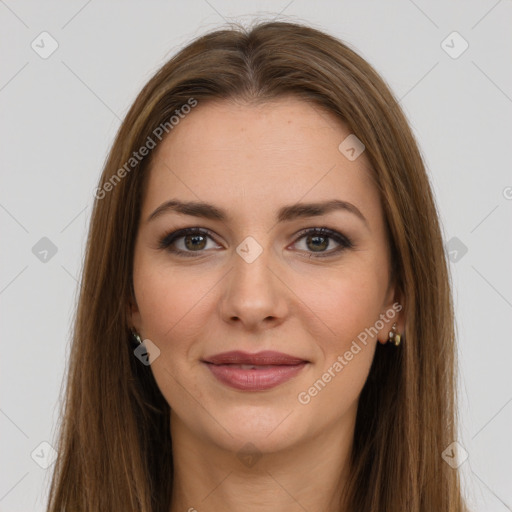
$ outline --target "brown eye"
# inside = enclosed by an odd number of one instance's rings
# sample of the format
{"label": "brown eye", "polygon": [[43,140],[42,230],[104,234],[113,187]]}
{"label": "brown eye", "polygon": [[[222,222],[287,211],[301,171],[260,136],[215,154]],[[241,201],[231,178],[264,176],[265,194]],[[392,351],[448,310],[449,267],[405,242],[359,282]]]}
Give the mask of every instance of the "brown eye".
{"label": "brown eye", "polygon": [[[193,257],[202,253],[208,248],[208,240],[215,241],[209,231],[201,228],[188,228],[176,231],[168,234],[161,238],[158,245],[158,249],[164,249],[174,254],[181,256]],[[304,252],[309,253],[310,257],[325,257],[333,255],[350,248],[354,246],[350,239],[344,235],[336,231],[325,228],[313,228],[302,232],[297,240],[296,244],[303,239],[305,240],[305,247]],[[334,248],[330,248],[334,244]]]}
{"label": "brown eye", "polygon": [[[170,252],[186,256],[194,256],[194,253],[201,253],[207,248],[207,244],[209,239],[214,241],[209,232],[206,230],[198,228],[187,228],[170,233],[164,236],[159,242],[158,248],[167,250]],[[179,245],[183,239],[182,247],[175,247]]]}
{"label": "brown eye", "polygon": [[[351,240],[344,235],[336,231],[331,230],[327,228],[316,228],[304,231],[298,240],[305,239],[306,252],[310,252],[311,257],[327,257],[353,247],[354,246]],[[329,250],[325,250],[332,246],[332,241],[339,246]]]}
{"label": "brown eye", "polygon": [[318,248],[318,250],[322,251],[328,248],[329,244],[329,238],[325,236],[313,235],[308,235],[306,239],[306,244],[310,244],[311,243],[313,245],[307,247],[312,247],[315,252]]}
{"label": "brown eye", "polygon": [[195,234],[193,235],[186,235],[182,238],[185,240],[185,244],[186,248],[190,250],[203,249],[206,245],[205,235],[199,234]]}

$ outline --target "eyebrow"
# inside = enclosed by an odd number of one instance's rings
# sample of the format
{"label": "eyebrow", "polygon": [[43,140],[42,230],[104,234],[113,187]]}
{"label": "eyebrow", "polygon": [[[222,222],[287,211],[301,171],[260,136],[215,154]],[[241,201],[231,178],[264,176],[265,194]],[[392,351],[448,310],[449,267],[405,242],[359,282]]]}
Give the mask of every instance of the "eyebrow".
{"label": "eyebrow", "polygon": [[[302,218],[320,216],[334,211],[341,210],[349,212],[358,217],[369,228],[368,221],[357,207],[351,203],[343,200],[334,199],[323,202],[299,203],[282,207],[278,210],[277,217],[277,222],[288,222],[298,218]],[[146,222],[148,222],[168,212],[174,212],[186,215],[214,220],[227,221],[228,217],[227,213],[222,209],[210,204],[202,202],[185,202],[173,199],[162,204],[151,213]]]}

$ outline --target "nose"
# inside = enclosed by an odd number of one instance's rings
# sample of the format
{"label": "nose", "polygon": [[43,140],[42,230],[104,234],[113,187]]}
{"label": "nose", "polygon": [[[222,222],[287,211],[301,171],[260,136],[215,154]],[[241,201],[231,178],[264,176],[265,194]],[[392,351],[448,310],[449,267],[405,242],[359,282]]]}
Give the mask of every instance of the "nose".
{"label": "nose", "polygon": [[240,323],[246,330],[255,331],[277,326],[284,321],[288,311],[288,301],[289,291],[284,282],[279,276],[279,265],[272,256],[270,249],[264,248],[261,253],[252,245],[248,251],[233,252],[233,266],[223,282],[222,296],[220,302],[220,313],[225,322],[232,323]]}

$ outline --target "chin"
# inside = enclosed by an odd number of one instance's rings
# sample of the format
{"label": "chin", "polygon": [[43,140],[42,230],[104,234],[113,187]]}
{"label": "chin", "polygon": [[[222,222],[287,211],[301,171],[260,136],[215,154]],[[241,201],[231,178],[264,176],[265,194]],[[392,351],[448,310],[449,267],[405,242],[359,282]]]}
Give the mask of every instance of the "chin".
{"label": "chin", "polygon": [[[260,453],[271,453],[287,449],[301,440],[304,427],[297,423],[301,419],[292,407],[269,408],[269,406],[245,406],[234,407],[232,411],[217,415],[212,411],[213,416],[219,418],[219,423],[225,427],[228,432],[223,429],[216,429],[215,432],[209,432],[215,437],[212,441],[226,449],[237,452],[245,445],[254,445]],[[207,418],[208,424],[212,424]]]}

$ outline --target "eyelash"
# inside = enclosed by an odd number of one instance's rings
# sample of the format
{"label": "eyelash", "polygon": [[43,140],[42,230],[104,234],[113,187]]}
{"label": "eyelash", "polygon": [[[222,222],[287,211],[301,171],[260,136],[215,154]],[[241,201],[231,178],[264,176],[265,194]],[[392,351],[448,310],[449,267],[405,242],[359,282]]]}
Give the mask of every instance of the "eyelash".
{"label": "eyelash", "polygon": [[[312,258],[319,258],[328,257],[354,247],[353,242],[346,236],[338,232],[328,228],[322,227],[303,230],[298,235],[297,241],[309,235],[315,235],[332,239],[341,245],[333,250],[323,253],[310,253]],[[170,247],[175,241],[188,235],[202,235],[213,239],[210,231],[202,228],[186,228],[165,234],[159,241],[158,249],[166,250],[179,256],[190,257],[194,257],[196,252],[204,252],[204,250],[196,251],[185,251]]]}

